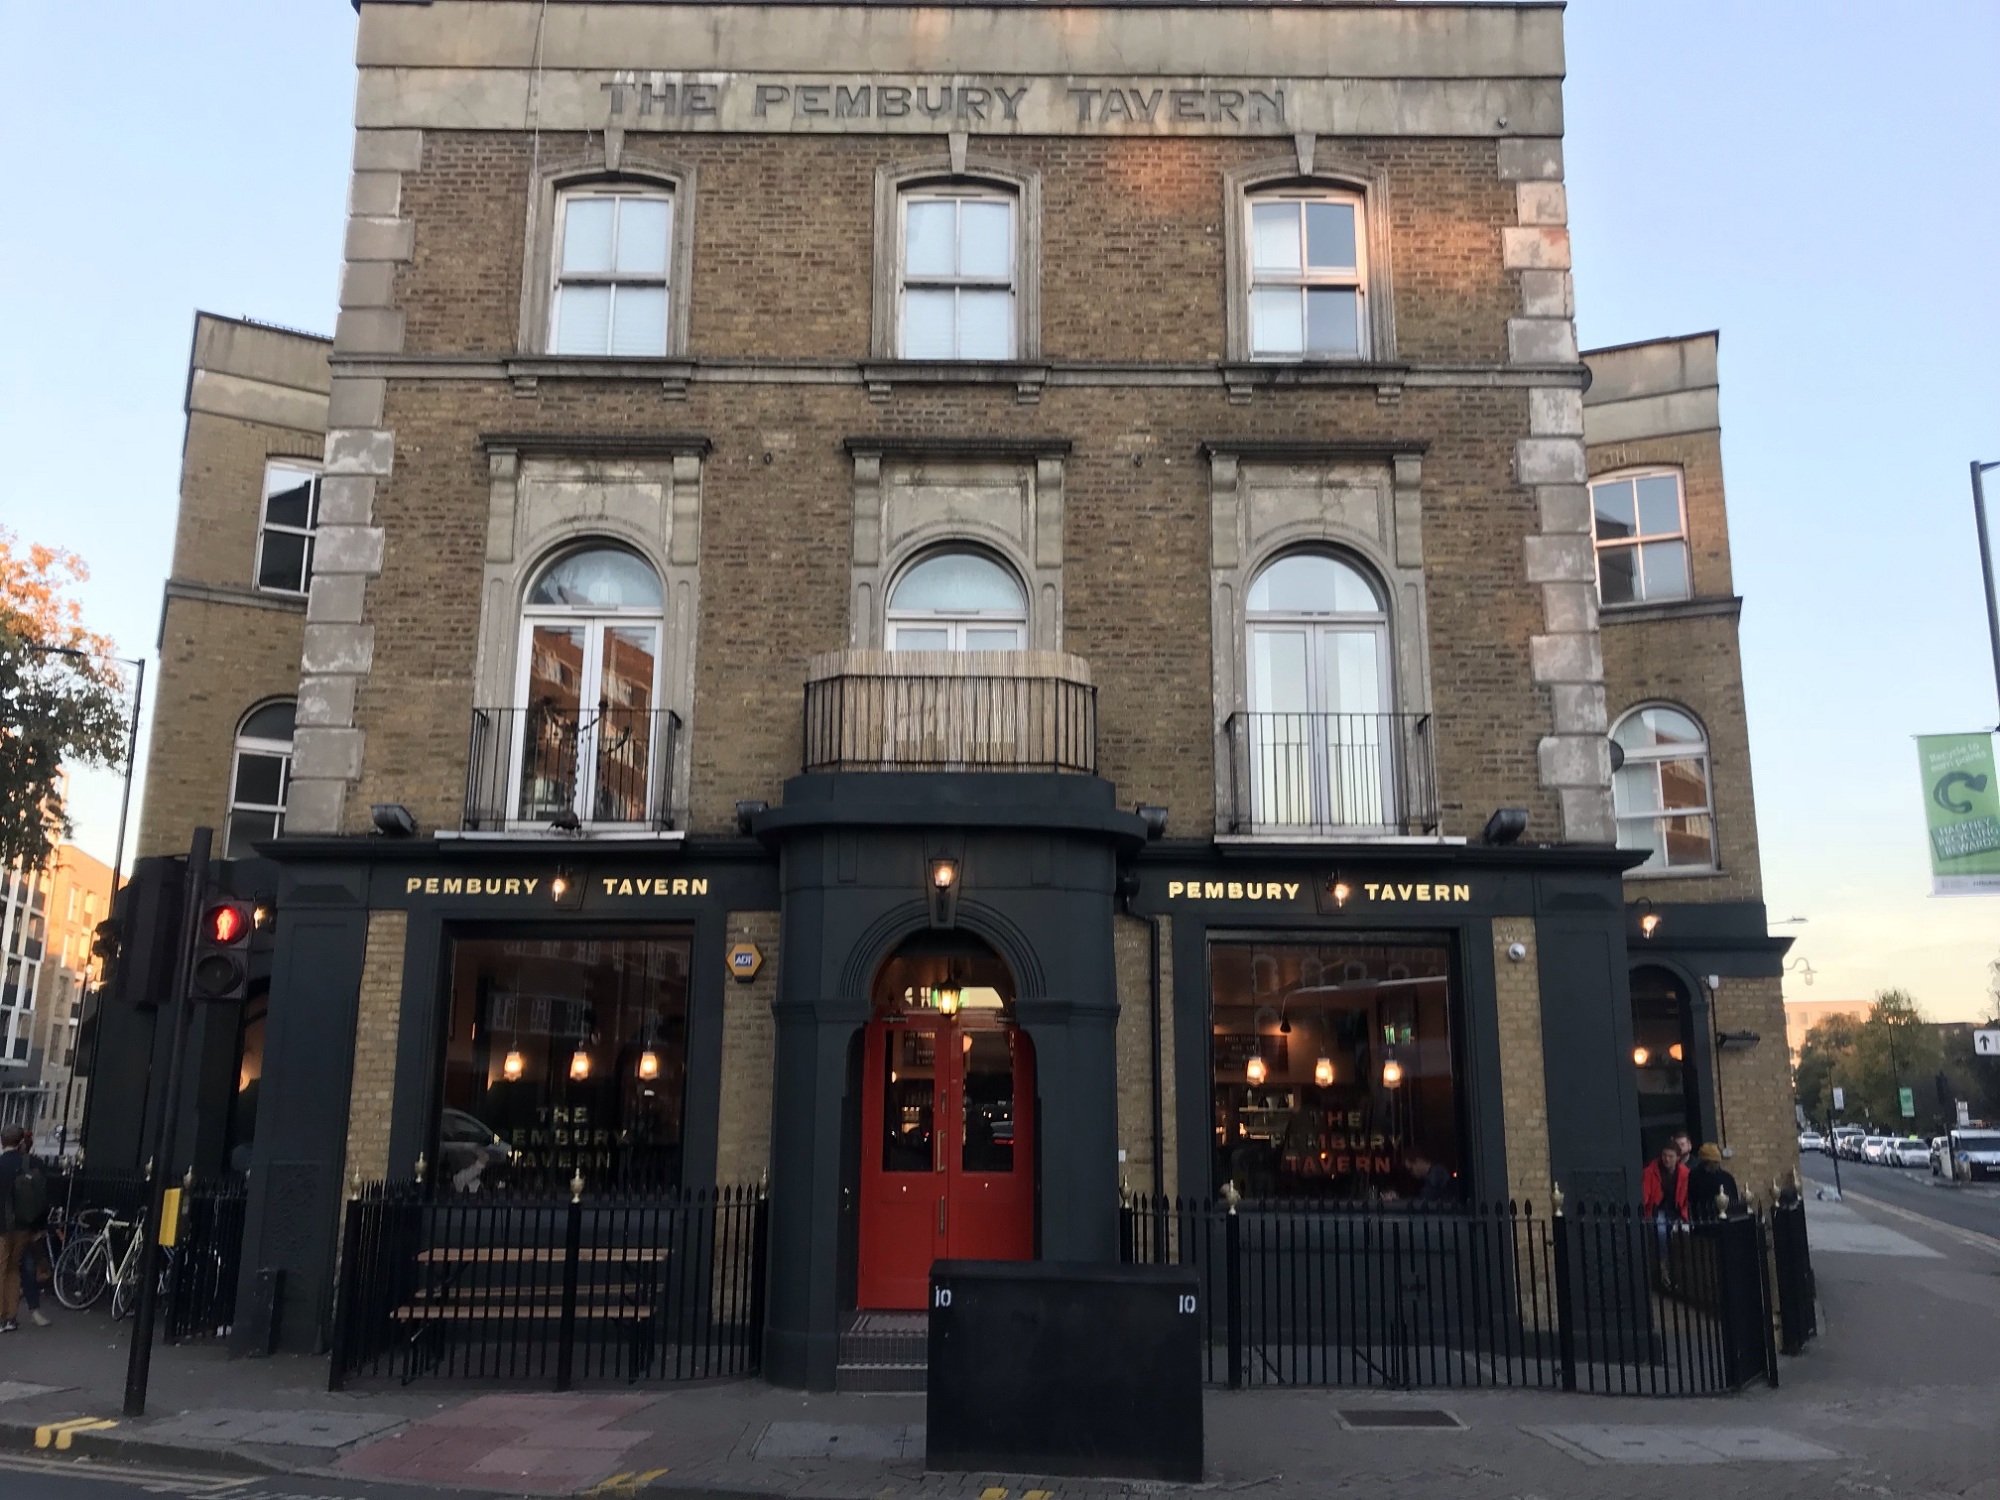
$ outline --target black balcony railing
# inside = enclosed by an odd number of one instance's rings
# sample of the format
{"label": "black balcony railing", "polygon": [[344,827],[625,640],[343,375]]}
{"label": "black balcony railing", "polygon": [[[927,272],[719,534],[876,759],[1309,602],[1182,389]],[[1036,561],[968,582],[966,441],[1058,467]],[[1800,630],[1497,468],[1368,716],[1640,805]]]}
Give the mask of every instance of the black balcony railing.
{"label": "black balcony railing", "polygon": [[671,791],[680,720],[671,710],[602,706],[579,713],[572,708],[536,703],[527,707],[475,709],[472,716],[463,825],[467,830],[487,830],[576,819],[579,823],[671,827]]}
{"label": "black balcony railing", "polygon": [[804,697],[804,771],[941,770],[1032,770],[1090,774],[1095,772],[1096,696],[1092,684],[1058,676],[841,674],[807,682]]}
{"label": "black balcony railing", "polygon": [[1432,724],[1430,715],[1246,712],[1232,715],[1227,723],[1231,794],[1230,828],[1234,833],[1361,833],[1416,835],[1434,833],[1439,825]]}

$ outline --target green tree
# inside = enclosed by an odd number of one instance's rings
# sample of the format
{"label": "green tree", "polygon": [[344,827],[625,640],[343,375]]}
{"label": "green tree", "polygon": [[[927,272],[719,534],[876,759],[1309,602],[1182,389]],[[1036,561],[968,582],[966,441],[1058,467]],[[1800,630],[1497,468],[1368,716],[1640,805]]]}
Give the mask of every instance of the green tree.
{"label": "green tree", "polygon": [[1802,1046],[1800,1060],[1795,1075],[1795,1095],[1809,1118],[1817,1122],[1837,1123],[1855,1108],[1852,1099],[1837,1119],[1832,1103],[1832,1089],[1838,1083],[1844,1085],[1843,1073],[1851,1075],[1856,1032],[1860,1023],[1855,1017],[1835,1015],[1823,1019],[1809,1031]]}
{"label": "green tree", "polygon": [[38,545],[20,546],[14,533],[0,527],[0,864],[45,867],[57,844],[74,831],[62,797],[64,765],[109,767],[121,764],[126,747],[122,683],[109,640],[84,628],[79,604],[66,591],[87,578],[87,568],[74,554]]}

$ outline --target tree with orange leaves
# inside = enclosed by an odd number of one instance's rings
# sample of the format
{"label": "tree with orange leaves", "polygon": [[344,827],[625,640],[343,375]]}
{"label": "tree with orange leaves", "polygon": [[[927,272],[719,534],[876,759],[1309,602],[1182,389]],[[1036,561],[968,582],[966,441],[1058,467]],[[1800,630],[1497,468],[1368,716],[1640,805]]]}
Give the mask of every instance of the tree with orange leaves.
{"label": "tree with orange leaves", "polygon": [[22,547],[14,533],[0,526],[0,864],[44,868],[58,843],[73,831],[63,800],[62,771],[65,764],[111,767],[121,763],[126,748],[122,681],[107,638],[84,628],[80,606],[66,591],[89,576],[83,561],[72,553],[35,544]]}

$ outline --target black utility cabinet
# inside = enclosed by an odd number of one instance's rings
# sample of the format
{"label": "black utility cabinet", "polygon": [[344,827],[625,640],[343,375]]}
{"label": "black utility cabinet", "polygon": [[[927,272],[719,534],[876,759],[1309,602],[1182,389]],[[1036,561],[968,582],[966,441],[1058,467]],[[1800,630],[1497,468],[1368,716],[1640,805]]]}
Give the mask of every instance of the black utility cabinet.
{"label": "black utility cabinet", "polygon": [[927,1398],[927,1468],[945,1470],[1200,1481],[1203,1476],[1200,1292],[1194,1273],[1182,1267],[1030,1262],[939,1261],[932,1267]]}

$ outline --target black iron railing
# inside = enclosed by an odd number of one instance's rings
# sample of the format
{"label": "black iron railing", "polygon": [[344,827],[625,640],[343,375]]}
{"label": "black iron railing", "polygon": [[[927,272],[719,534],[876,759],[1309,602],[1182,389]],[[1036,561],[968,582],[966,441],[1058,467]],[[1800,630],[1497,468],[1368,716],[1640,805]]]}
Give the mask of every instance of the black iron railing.
{"label": "black iron railing", "polygon": [[1690,1394],[1731,1390],[1776,1371],[1762,1266],[1764,1222],[1751,1215],[1663,1230],[1627,1208],[1576,1207],[1545,1218],[1518,1204],[1333,1206],[1139,1199],[1123,1205],[1123,1250],[1128,1262],[1188,1264],[1199,1273],[1207,1380],[1225,1386],[1538,1387],[1616,1394]]}
{"label": "black iron railing", "polygon": [[544,703],[525,707],[474,709],[471,723],[463,827],[472,831],[574,819],[581,823],[672,827],[671,789],[681,721],[672,710],[626,708],[604,705],[583,712]]}
{"label": "black iron railing", "polygon": [[182,1189],[173,1257],[166,1276],[165,1331],[170,1342],[226,1338],[234,1323],[247,1193],[242,1178],[191,1184]]}
{"label": "black iron railing", "polygon": [[917,770],[1033,770],[1095,774],[1096,690],[1091,684],[1054,676],[841,674],[807,682],[804,695],[803,770],[808,771]]}
{"label": "black iron railing", "polygon": [[1782,1353],[1792,1356],[1802,1352],[1806,1343],[1817,1336],[1816,1285],[1811,1264],[1804,1203],[1795,1190],[1785,1195],[1771,1211],[1772,1254]]}
{"label": "black iron railing", "polygon": [[394,1183],[369,1186],[347,1204],[330,1381],[335,1390],[352,1380],[428,1379],[546,1384],[563,1391],[580,1384],[666,1382],[750,1374],[761,1368],[767,1211],[762,1189],[701,1190],[646,1196],[441,1198],[425,1183]]}
{"label": "black iron railing", "polygon": [[1226,723],[1231,785],[1230,831],[1323,833],[1366,832],[1412,835],[1434,833],[1440,825],[1431,716],[1398,714],[1239,712]]}

